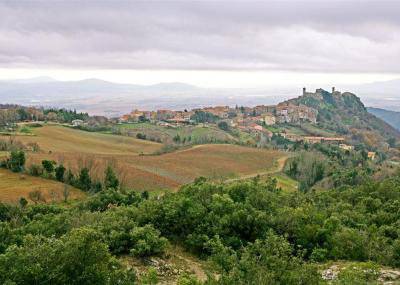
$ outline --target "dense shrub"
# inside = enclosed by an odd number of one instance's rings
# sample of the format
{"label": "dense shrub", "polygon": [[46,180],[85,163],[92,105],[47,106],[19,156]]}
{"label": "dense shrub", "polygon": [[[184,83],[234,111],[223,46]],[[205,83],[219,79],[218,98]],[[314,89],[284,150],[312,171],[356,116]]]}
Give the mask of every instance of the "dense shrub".
{"label": "dense shrub", "polygon": [[116,259],[110,255],[105,244],[101,242],[99,234],[92,230],[83,228],[72,231],[60,239],[52,238],[46,238],[39,236],[27,236],[24,240],[22,246],[12,246],[8,248],[4,255],[0,255],[0,283],[4,284],[8,282],[12,284],[131,284],[134,279],[134,275],[123,269]]}

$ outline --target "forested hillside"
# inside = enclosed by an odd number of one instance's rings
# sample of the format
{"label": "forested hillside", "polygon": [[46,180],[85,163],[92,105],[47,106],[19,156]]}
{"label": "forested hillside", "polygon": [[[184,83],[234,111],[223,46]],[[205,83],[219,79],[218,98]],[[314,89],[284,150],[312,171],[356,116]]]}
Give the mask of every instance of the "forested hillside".
{"label": "forested hillside", "polygon": [[355,94],[348,92],[341,93],[337,91],[331,93],[322,89],[318,89],[316,93],[307,93],[297,98],[287,101],[297,105],[303,104],[318,110],[318,126],[326,130],[331,130],[339,134],[348,136],[355,142],[367,143],[371,146],[375,144],[376,147],[383,147],[388,138],[399,138],[400,134],[395,128],[379,118],[368,112],[367,109],[361,101]]}

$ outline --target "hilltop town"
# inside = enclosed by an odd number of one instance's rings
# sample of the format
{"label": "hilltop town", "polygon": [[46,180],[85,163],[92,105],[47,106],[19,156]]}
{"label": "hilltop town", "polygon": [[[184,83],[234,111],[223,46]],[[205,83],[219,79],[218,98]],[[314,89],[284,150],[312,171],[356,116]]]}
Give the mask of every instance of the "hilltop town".
{"label": "hilltop town", "polygon": [[[289,100],[275,105],[261,105],[253,107],[237,107],[222,106],[208,107],[190,110],[177,111],[171,110],[166,110],[148,111],[135,109],[130,113],[120,117],[120,122],[139,122],[145,120],[153,122],[162,121],[174,124],[184,124],[197,123],[192,117],[197,113],[204,112],[227,121],[231,127],[254,127],[258,124],[273,125],[277,123],[295,123],[310,122],[315,124],[317,120],[318,111],[303,104],[296,105]],[[314,93],[305,92],[304,90],[303,94],[318,96],[319,89]]]}
{"label": "hilltop town", "polygon": [[[162,126],[173,128],[186,125],[200,125],[216,123],[252,134],[266,137],[270,139],[275,135],[283,136],[283,138],[293,142],[320,143],[338,143],[343,149],[352,150],[352,146],[345,144],[345,138],[341,136],[302,135],[283,128],[281,131],[277,132],[275,126],[283,126],[288,125],[295,126],[312,125],[316,126],[319,120],[318,109],[296,101],[300,98],[306,101],[308,97],[320,101],[324,96],[325,90],[319,88],[314,92],[309,92],[303,87],[302,96],[282,102],[276,105],[261,105],[253,107],[235,106],[236,107],[224,106],[207,107],[190,110],[177,111],[175,110],[161,110],[151,111],[134,109],[131,113],[121,116],[118,121],[122,124],[129,123],[150,122]],[[339,97],[343,94],[337,90],[333,86],[331,94],[335,97]],[[371,152],[370,157],[374,156]]]}

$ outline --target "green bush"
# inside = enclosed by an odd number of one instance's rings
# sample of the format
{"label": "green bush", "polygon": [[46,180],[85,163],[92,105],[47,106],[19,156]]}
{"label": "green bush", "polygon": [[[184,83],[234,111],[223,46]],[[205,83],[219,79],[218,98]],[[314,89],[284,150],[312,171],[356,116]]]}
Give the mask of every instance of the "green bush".
{"label": "green bush", "polygon": [[10,157],[7,164],[8,164],[8,168],[12,170],[14,172],[19,172],[23,171],[26,160],[25,156],[25,152],[21,150],[16,150],[11,152]]}
{"label": "green bush", "polygon": [[53,238],[46,238],[39,236],[27,236],[24,240],[22,246],[12,246],[8,248],[4,254],[0,255],[0,283],[11,282],[15,284],[124,284],[131,284],[134,280],[134,275],[128,271],[124,270],[117,260],[110,255],[105,244],[100,241],[100,236],[95,231],[83,228],[75,230],[59,239]]}
{"label": "green bush", "polygon": [[147,226],[134,228],[130,233],[130,238],[132,245],[130,252],[132,255],[141,257],[161,254],[164,252],[168,244],[167,238],[160,237],[160,232],[152,227],[151,225],[145,225]]}

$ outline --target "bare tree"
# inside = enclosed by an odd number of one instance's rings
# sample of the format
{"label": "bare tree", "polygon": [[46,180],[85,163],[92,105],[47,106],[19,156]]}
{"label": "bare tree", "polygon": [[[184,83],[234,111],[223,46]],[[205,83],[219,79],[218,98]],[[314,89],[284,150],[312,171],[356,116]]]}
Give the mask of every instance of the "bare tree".
{"label": "bare tree", "polygon": [[65,203],[67,202],[70,195],[70,187],[68,185],[64,184],[63,194],[63,198]]}
{"label": "bare tree", "polygon": [[39,202],[46,202],[46,201],[40,189],[40,188],[37,190],[36,190],[29,192],[28,196],[31,201],[36,204]]}
{"label": "bare tree", "polygon": [[59,199],[59,193],[53,189],[49,191],[51,192],[50,193],[51,199],[53,203],[58,201]]}

